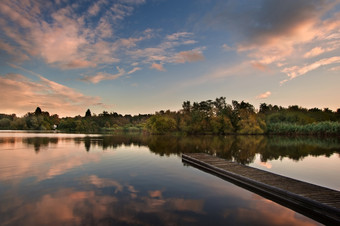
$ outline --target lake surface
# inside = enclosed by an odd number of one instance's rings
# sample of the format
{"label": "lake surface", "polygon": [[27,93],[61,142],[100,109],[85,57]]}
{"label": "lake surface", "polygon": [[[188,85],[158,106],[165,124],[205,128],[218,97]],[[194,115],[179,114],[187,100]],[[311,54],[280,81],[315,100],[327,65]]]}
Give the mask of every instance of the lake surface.
{"label": "lake surface", "polygon": [[340,138],[297,138],[254,136],[237,136],[217,137],[211,136],[189,137],[125,135],[103,135],[19,132],[11,131],[0,131],[0,225],[227,225],[318,225],[317,222],[276,203],[219,178],[183,164],[180,154],[187,152],[206,152],[223,158],[331,188],[340,191]]}

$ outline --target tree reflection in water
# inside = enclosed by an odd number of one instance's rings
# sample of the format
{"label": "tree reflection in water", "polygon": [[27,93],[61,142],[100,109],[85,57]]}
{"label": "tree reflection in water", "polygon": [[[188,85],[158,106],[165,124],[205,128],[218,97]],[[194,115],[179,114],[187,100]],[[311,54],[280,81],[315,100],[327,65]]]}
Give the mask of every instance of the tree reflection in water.
{"label": "tree reflection in water", "polygon": [[[235,161],[242,164],[248,164],[254,161],[256,154],[259,154],[262,162],[273,160],[281,159],[285,157],[297,161],[301,160],[305,157],[310,156],[324,156],[328,157],[335,153],[340,154],[340,139],[335,137],[326,138],[308,137],[263,136],[189,136],[153,135],[125,134],[119,134],[117,135],[104,135],[97,137],[86,136],[67,139],[69,142],[72,141],[80,145],[84,145],[86,151],[89,152],[93,146],[99,147],[104,150],[111,149],[115,149],[123,145],[128,146],[132,145],[137,146],[145,146],[149,148],[151,152],[164,156],[175,154],[199,152],[203,152],[216,155],[227,160]],[[56,144],[61,140],[66,138],[34,137],[23,138],[22,142],[34,147],[34,150],[38,153],[42,147],[47,147],[51,144]],[[13,139],[7,141],[3,140],[0,142],[13,142]]]}

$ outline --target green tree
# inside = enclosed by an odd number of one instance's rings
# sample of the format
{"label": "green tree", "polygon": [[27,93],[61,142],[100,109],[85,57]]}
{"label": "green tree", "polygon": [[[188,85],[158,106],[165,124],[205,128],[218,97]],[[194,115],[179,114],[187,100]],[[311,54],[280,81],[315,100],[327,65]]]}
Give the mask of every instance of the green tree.
{"label": "green tree", "polygon": [[7,118],[3,118],[1,119],[0,120],[0,129],[9,129],[11,124],[11,120]]}
{"label": "green tree", "polygon": [[167,115],[159,115],[159,114],[151,117],[147,122],[147,128],[153,133],[160,134],[164,133],[173,132],[176,130],[176,120]]}

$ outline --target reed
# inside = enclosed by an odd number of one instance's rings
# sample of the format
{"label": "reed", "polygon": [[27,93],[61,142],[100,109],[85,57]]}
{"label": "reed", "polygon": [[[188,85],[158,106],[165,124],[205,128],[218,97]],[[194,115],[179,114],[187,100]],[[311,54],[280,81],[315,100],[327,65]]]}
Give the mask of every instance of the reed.
{"label": "reed", "polygon": [[300,125],[291,123],[269,123],[267,126],[267,133],[272,134],[285,134],[289,135],[293,134],[310,135],[340,135],[340,123],[338,122],[326,121],[322,122],[314,123],[304,125]]}

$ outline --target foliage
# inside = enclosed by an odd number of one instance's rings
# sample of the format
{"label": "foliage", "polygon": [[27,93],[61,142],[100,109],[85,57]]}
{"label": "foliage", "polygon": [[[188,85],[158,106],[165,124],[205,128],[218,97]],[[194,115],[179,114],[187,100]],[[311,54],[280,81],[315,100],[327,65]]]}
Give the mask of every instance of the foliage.
{"label": "foliage", "polygon": [[340,109],[334,112],[327,108],[322,110],[317,108],[306,109],[295,105],[285,108],[280,106],[263,103],[260,104],[258,112],[253,105],[244,101],[239,102],[234,100],[228,105],[225,97],[220,97],[213,100],[209,100],[197,102],[184,101],[180,110],[171,112],[170,110],[156,112],[156,114],[123,115],[113,112],[104,111],[98,115],[91,113],[90,109],[87,110],[84,117],[80,116],[60,118],[58,115],[51,115],[47,112],[42,111],[40,107],[36,108],[35,112],[28,112],[24,117],[18,117],[14,114],[10,115],[0,114],[0,129],[33,130],[48,130],[55,129],[55,125],[60,130],[76,132],[92,132],[103,131],[115,133],[120,132],[146,132],[159,134],[165,133],[204,134],[222,135],[235,134],[286,134],[293,135],[297,134],[320,135],[339,135]]}
{"label": "foliage", "polygon": [[147,123],[147,128],[153,133],[159,134],[164,133],[171,132],[175,131],[176,127],[176,121],[171,116],[163,114],[164,115],[156,114],[149,119]]}

